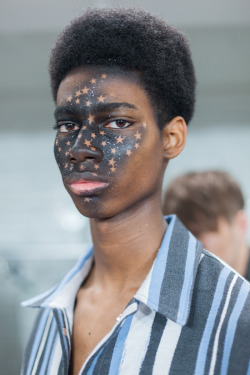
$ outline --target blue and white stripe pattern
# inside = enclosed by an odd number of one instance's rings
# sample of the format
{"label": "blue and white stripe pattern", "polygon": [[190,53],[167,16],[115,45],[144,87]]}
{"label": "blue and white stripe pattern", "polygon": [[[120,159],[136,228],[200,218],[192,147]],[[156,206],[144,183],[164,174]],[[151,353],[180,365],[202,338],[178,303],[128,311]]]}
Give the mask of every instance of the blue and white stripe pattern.
{"label": "blue and white stripe pattern", "polygon": [[[249,283],[217,258],[204,250],[202,246],[174,215],[166,218],[169,225],[153,265],[147,277],[134,297],[130,302],[109,334],[103,338],[84,363],[80,372],[81,375],[192,375],[227,375],[250,375],[250,302]],[[93,248],[89,250],[59,284],[48,292],[24,303],[25,306],[40,307],[40,311],[24,356],[22,375],[68,375],[70,356],[74,304],[77,291],[89,272],[93,261]]]}

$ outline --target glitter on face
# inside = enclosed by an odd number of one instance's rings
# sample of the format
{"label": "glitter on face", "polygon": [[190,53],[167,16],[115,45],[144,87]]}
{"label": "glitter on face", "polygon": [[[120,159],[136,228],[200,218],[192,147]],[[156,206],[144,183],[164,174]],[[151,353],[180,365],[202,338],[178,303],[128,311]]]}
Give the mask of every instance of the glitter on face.
{"label": "glitter on face", "polygon": [[[95,106],[109,104],[116,101],[103,89],[101,84],[108,81],[109,75],[103,72],[85,81],[60,100],[60,105],[64,102],[66,106],[70,106],[75,111],[81,113],[85,113],[85,120],[77,121],[69,119],[62,122],[58,120],[58,131],[55,143],[55,156],[63,177],[68,176],[71,172],[84,171],[88,170],[93,173],[97,170],[97,173],[103,176],[116,173],[122,169],[128,160],[130,160],[139,148],[144,137],[147,125],[145,123],[137,124],[136,129],[127,131],[130,125],[127,120],[119,119],[112,119],[112,114],[109,122],[109,114],[104,122],[98,120],[98,113],[92,110]],[[86,159],[71,163],[72,158],[76,160],[75,154],[77,150],[85,150],[90,153]],[[99,159],[95,157],[98,152],[101,156]],[[86,167],[88,161],[88,167]]]}

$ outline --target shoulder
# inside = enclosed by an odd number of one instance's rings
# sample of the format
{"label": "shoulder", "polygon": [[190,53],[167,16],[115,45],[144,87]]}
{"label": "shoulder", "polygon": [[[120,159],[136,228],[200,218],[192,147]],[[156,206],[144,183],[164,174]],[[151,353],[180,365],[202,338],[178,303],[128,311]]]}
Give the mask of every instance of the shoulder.
{"label": "shoulder", "polygon": [[202,277],[206,277],[208,282],[214,278],[218,281],[222,279],[224,280],[229,277],[233,279],[235,284],[240,284],[244,285],[246,289],[250,290],[250,283],[241,275],[224,261],[215,255],[211,253],[203,248],[202,250],[199,267],[198,266],[198,271]]}
{"label": "shoulder", "polygon": [[204,309],[209,308],[211,314],[217,314],[218,319],[218,324],[225,324],[229,327],[237,326],[239,330],[248,325],[248,333],[250,334],[249,328],[250,318],[250,285],[248,281],[244,279],[241,275],[220,259],[207,251],[203,249],[201,256],[200,263],[197,271],[197,275],[194,290],[194,298],[202,303]]}

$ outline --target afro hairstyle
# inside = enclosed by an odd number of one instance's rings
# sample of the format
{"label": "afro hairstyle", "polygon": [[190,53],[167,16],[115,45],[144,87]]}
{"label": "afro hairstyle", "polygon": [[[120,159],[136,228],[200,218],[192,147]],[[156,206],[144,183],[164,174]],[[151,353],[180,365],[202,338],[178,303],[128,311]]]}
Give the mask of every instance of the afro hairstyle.
{"label": "afro hairstyle", "polygon": [[76,18],[61,32],[52,48],[50,57],[49,70],[51,82],[52,94],[55,101],[60,83],[70,71],[78,67],[92,65],[111,66],[138,73],[141,81],[153,105],[158,124],[160,128],[176,116],[182,116],[188,124],[193,115],[195,100],[195,74],[188,42],[184,35],[158,18],[145,11],[127,8],[109,9],[90,9],[80,16]]}

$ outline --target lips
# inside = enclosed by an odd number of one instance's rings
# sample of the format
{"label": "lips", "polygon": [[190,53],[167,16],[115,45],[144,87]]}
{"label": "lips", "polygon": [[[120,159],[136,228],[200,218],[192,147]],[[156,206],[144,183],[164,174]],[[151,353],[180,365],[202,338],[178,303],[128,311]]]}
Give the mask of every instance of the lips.
{"label": "lips", "polygon": [[93,194],[97,194],[102,192],[108,185],[107,181],[101,177],[94,174],[90,172],[85,172],[81,173],[76,173],[69,176],[65,178],[64,183],[69,190],[73,193],[77,195],[84,196],[89,196]]}
{"label": "lips", "polygon": [[79,181],[69,185],[69,187],[73,193],[74,193],[78,195],[83,195],[86,193],[93,193],[99,191],[104,187],[106,187],[107,183],[99,182],[83,181]]}

